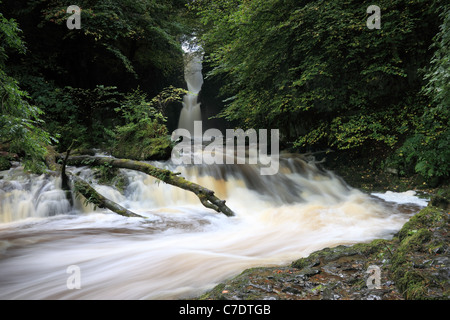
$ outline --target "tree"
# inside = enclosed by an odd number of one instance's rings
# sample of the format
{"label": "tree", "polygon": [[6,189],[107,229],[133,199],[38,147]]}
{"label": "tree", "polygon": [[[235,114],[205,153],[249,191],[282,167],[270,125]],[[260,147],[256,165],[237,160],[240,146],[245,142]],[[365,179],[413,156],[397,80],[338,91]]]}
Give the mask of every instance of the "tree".
{"label": "tree", "polygon": [[13,19],[6,19],[0,12],[0,92],[1,104],[0,127],[0,146],[7,146],[10,152],[17,153],[23,156],[25,168],[37,172],[42,172],[45,170],[44,159],[47,151],[46,146],[51,144],[52,140],[50,136],[42,127],[43,124],[41,119],[42,111],[37,107],[29,103],[29,97],[28,93],[20,88],[17,80],[6,73],[5,67],[9,52],[14,52],[25,53],[26,49],[20,35],[21,30]]}
{"label": "tree", "polygon": [[[65,158],[68,165],[83,166],[88,165],[92,166],[101,165],[108,165],[115,168],[120,168],[134,170],[142,172],[158,179],[166,183],[183,189],[192,192],[198,197],[200,202],[206,207],[222,213],[230,217],[235,215],[233,211],[226,205],[226,201],[218,198],[214,195],[214,191],[180,177],[178,173],[156,167],[144,162],[135,161],[127,159],[119,159],[106,157],[74,156]],[[86,183],[79,179],[75,178],[81,193],[88,199],[92,196],[94,205],[102,205],[120,214],[127,216],[134,216],[136,215],[125,209],[110,202],[105,198],[100,196]]]}
{"label": "tree", "polygon": [[74,2],[67,0],[37,0],[24,3],[10,0],[6,0],[3,6],[5,11],[18,20],[24,31],[25,37],[33,56],[27,57],[27,67],[32,69],[34,74],[41,73],[45,76],[56,81],[56,84],[91,89],[98,85],[115,86],[124,91],[136,87],[138,83],[151,89],[150,93],[155,94],[168,84],[164,81],[174,83],[183,66],[181,46],[178,39],[184,32],[184,27],[179,17],[184,9],[184,1],[176,0],[136,0],[109,0],[105,1],[79,0],[76,5],[81,8],[81,29],[68,30],[66,23],[71,14],[66,9]]}
{"label": "tree", "polygon": [[58,147],[59,151],[65,151],[75,138],[86,147],[102,148],[108,141],[109,137],[106,133],[123,124],[123,117],[114,111],[121,103],[124,96],[129,92],[139,87],[149,96],[155,96],[170,85],[183,86],[183,62],[180,38],[187,28],[184,22],[185,0],[128,0],[124,1],[114,0],[101,1],[97,0],[81,0],[76,3],[81,9],[81,29],[67,29],[66,22],[70,15],[66,10],[73,2],[66,0],[37,0],[24,2],[5,0],[0,6],[0,10],[15,18],[24,31],[23,35],[28,47],[28,54],[20,57],[13,55],[8,64],[8,71],[29,94],[29,100],[45,112],[42,116],[48,129],[52,134],[60,136]]}
{"label": "tree", "polygon": [[226,106],[220,116],[232,121],[245,128],[279,128],[283,139],[286,144],[299,149],[318,149],[331,147],[342,150],[358,150],[363,153],[370,152],[376,156],[379,149],[391,150],[403,142],[404,138],[413,132],[423,112],[423,104],[428,100],[420,92],[423,82],[420,70],[426,66],[431,53],[428,49],[431,39],[437,30],[436,15],[430,1],[382,0],[377,3],[382,12],[382,28],[371,30],[365,25],[369,16],[366,12],[368,5],[356,0],[308,1],[278,0],[232,1],[206,0],[193,2],[191,6],[199,15],[205,25],[202,37],[208,63],[213,67],[208,77],[220,77],[223,82],[222,93]]}
{"label": "tree", "polygon": [[414,171],[429,179],[436,179],[448,177],[450,174],[450,5],[447,5],[440,8],[440,15],[442,23],[439,32],[435,37],[432,47],[435,51],[425,77],[427,83],[424,88],[423,92],[430,97],[430,102],[427,106],[413,135],[410,136],[394,157],[394,161],[400,162],[404,171],[407,168],[414,168]]}
{"label": "tree", "polygon": [[164,115],[165,108],[167,104],[181,100],[181,97],[188,91],[171,86],[165,89],[152,99],[148,100],[146,94],[139,89],[128,93],[124,98],[120,106],[115,110],[121,115],[124,120],[124,124],[116,126],[111,135],[113,136],[113,143],[112,154],[117,157],[139,160],[161,160],[170,158],[172,148],[172,144],[166,124],[167,119]]}

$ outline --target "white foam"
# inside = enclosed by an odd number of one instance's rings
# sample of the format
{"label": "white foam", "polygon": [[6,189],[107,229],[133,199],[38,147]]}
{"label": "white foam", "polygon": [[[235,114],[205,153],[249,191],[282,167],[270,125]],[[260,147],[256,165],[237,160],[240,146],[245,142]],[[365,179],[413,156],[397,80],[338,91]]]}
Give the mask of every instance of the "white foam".
{"label": "white foam", "polygon": [[416,195],[416,191],[410,190],[409,191],[401,192],[396,192],[388,191],[384,193],[372,193],[372,195],[382,199],[389,202],[394,202],[400,204],[414,204],[420,206],[426,207],[428,204],[429,199],[426,199],[420,198]]}
{"label": "white foam", "polygon": [[[193,194],[167,184],[157,184],[155,179],[134,171],[125,171],[130,182],[129,187],[121,194],[111,187],[94,185],[100,192],[148,219],[123,217],[102,209],[87,209],[76,214],[60,214],[46,217],[25,215],[28,219],[4,219],[10,223],[0,224],[0,299],[177,299],[195,296],[218,283],[251,267],[288,264],[321,248],[391,237],[411,216],[412,212],[403,212],[394,206],[388,208],[358,190],[348,189],[335,176],[319,175],[313,168],[302,166],[284,168],[277,177],[256,175],[249,166],[236,166],[230,171],[223,170],[219,179],[214,178],[213,172],[196,166],[190,170],[175,168],[188,179],[217,192],[221,199],[225,199],[237,216],[230,218],[205,208]],[[58,190],[51,176],[49,181],[32,181],[36,188],[25,191],[29,200],[48,191]],[[81,290],[71,290],[66,286],[69,275],[66,271],[71,264],[80,267]],[[414,192],[399,194],[390,192],[379,196],[412,201],[419,201]],[[19,201],[11,201],[3,214],[11,215],[18,210]],[[80,176],[88,180],[94,175],[90,169],[81,169]],[[54,201],[52,192],[48,197],[40,197],[42,202]],[[6,189],[3,197],[9,196],[14,190]],[[30,200],[26,208],[34,208],[34,203]],[[278,195],[283,195],[288,201],[279,200]]]}

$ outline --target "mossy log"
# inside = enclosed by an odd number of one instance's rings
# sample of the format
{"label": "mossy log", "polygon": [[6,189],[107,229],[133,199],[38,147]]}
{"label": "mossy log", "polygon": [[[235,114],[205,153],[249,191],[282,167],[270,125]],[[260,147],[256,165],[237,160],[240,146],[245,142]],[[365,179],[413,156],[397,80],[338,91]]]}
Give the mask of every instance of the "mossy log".
{"label": "mossy log", "polygon": [[225,201],[220,199],[215,196],[213,191],[195,183],[189,181],[175,173],[169,170],[158,168],[147,163],[126,159],[119,159],[107,157],[81,156],[74,156],[67,159],[67,165],[78,166],[90,166],[109,165],[118,168],[135,170],[145,173],[166,183],[194,193],[199,199],[202,204],[206,207],[222,213],[230,217],[235,215],[232,210],[226,206]]}
{"label": "mossy log", "polygon": [[[89,183],[77,176],[72,173],[66,169],[67,161],[69,157],[71,152],[71,148],[69,148],[66,154],[62,160],[61,170],[62,184],[62,189],[68,192],[72,193],[71,187],[69,183],[69,175],[72,179],[74,187],[74,191],[82,195],[86,198],[86,201],[98,207],[102,208],[106,208],[120,215],[128,217],[135,217],[144,218],[144,217],[134,213],[118,204],[108,199],[96,191]],[[72,205],[72,197],[68,197],[68,198]]]}
{"label": "mossy log", "polygon": [[101,208],[106,208],[120,215],[128,217],[135,217],[146,218],[137,214],[108,199],[102,195],[97,192],[91,185],[84,180],[77,176],[67,171],[65,172],[71,177],[74,184],[75,190],[85,197],[89,203],[91,203]]}

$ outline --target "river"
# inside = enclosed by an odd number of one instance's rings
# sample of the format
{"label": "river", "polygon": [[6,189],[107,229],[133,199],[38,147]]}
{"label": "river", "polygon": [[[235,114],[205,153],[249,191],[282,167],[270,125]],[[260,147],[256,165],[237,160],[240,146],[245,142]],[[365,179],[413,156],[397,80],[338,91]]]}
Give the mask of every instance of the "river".
{"label": "river", "polygon": [[[129,182],[124,192],[119,192],[115,187],[97,185],[90,168],[70,168],[74,172],[92,182],[100,193],[147,218],[125,218],[109,211],[86,206],[81,198],[73,197],[73,207],[60,188],[61,180],[50,175],[28,175],[19,167],[0,173],[0,299],[176,299],[193,297],[249,267],[283,265],[321,248],[367,241],[377,238],[390,238],[423,204],[412,194],[403,194],[403,204],[382,200],[383,196],[397,196],[393,193],[370,195],[350,187],[332,173],[318,168],[298,155],[282,154],[280,160],[280,172],[273,176],[260,176],[257,165],[175,166],[171,161],[151,163],[179,172],[185,177],[215,191],[218,197],[227,200],[227,204],[237,215],[230,218],[202,206],[195,195],[178,188],[162,183],[142,173],[122,169]],[[70,266],[76,266],[80,288],[70,287]]]}

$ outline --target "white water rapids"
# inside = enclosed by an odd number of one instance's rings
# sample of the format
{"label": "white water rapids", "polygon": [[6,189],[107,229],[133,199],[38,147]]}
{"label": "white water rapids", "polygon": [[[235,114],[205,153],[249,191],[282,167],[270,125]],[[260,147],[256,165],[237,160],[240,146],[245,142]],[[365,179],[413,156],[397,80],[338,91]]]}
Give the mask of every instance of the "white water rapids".
{"label": "white water rapids", "polygon": [[[82,199],[76,199],[72,208],[60,188],[60,180],[53,177],[24,175],[20,168],[0,172],[0,280],[0,299],[177,299],[195,296],[249,267],[287,264],[320,248],[390,237],[423,205],[407,204],[397,205],[350,188],[331,173],[323,172],[294,155],[283,155],[280,161],[280,174],[273,176],[260,176],[257,166],[239,165],[177,167],[168,162],[154,164],[180,172],[188,179],[216,191],[218,197],[224,199],[237,216],[230,218],[202,206],[194,195],[184,190],[162,183],[144,174],[128,170],[122,170],[130,182],[123,194],[113,187],[101,186],[92,181],[99,192],[137,213],[149,218],[126,218],[107,211],[84,206]],[[81,289],[71,289],[66,285],[70,275],[66,271],[71,264],[79,267]],[[92,180],[92,171],[87,168],[70,168],[86,179]]]}
{"label": "white water rapids", "polygon": [[[424,203],[411,204],[416,198],[412,194],[400,195],[405,204],[399,205],[380,199],[386,195],[377,194],[378,199],[349,187],[333,174],[320,170],[297,155],[282,155],[278,175],[262,176],[257,165],[176,166],[170,161],[153,163],[182,174],[185,178],[215,191],[218,197],[225,200],[237,216],[230,218],[202,206],[196,196],[186,191],[163,183],[142,173],[121,169],[128,182],[123,194],[113,187],[98,185],[89,168],[71,168],[72,172],[91,182],[100,193],[112,200],[147,218],[126,218],[105,210],[95,210],[91,205],[85,206],[83,199],[74,198],[71,205],[61,187],[61,179],[46,175],[38,176],[26,174],[19,168],[0,173],[0,299],[170,299],[187,298],[198,295],[224,280],[250,267],[288,264],[295,260],[321,248],[391,237]],[[197,100],[203,81],[200,55],[193,54],[193,59],[186,59],[186,77],[189,93],[185,96],[179,126],[193,132],[194,121],[201,120],[200,104]],[[79,271],[79,290],[68,285],[72,265]]]}

